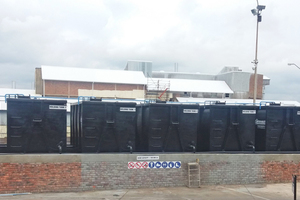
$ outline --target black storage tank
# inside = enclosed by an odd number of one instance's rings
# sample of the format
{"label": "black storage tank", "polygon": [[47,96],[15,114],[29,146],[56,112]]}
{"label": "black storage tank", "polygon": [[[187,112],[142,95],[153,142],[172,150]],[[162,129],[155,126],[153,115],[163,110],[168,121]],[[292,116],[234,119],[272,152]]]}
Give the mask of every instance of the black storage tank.
{"label": "black storage tank", "polygon": [[139,137],[142,142],[142,147],[140,148],[142,151],[157,152],[195,152],[197,147],[197,134],[199,119],[200,114],[198,105],[171,104],[157,103],[152,104],[146,104],[141,107],[142,111],[143,118],[143,122],[142,133],[139,133]]}
{"label": "black storage tank", "polygon": [[70,113],[71,119],[71,139],[70,137],[71,143],[71,147],[74,152],[80,152],[81,150],[81,143],[80,126],[80,104],[73,104],[75,105],[71,105],[71,115]]}
{"label": "black storage tank", "polygon": [[75,139],[74,135],[75,131],[74,132],[75,126],[75,122],[74,118],[75,114],[74,116],[75,105],[70,105],[70,146],[73,147],[75,142],[74,139]]}
{"label": "black storage tank", "polygon": [[65,151],[66,145],[66,101],[58,100],[45,100],[33,99],[27,98],[7,99],[7,151],[10,152],[38,153],[49,152],[61,152]]}
{"label": "black storage tank", "polygon": [[210,115],[210,106],[200,106],[201,115],[200,116],[200,121],[198,126],[197,143],[197,151],[200,152],[205,151],[209,151],[210,149],[210,122],[211,124]]}
{"label": "black storage tank", "polygon": [[295,107],[273,106],[265,106],[266,112],[266,151],[296,151],[300,150],[300,107]]}
{"label": "black storage tank", "polygon": [[136,122],[136,103],[107,102],[96,101],[90,100],[92,101],[84,101],[80,103],[79,108],[79,112],[80,120],[79,127],[81,139],[81,152],[130,152],[135,151]]}
{"label": "black storage tank", "polygon": [[209,108],[210,115],[209,132],[209,151],[255,151],[255,127],[256,111],[257,107],[253,106],[240,106],[218,105],[210,105]]}

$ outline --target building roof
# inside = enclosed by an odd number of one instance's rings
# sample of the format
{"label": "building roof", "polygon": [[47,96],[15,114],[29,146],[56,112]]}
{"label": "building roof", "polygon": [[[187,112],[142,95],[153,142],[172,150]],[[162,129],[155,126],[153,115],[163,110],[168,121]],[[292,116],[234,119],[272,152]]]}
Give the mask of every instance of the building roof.
{"label": "building roof", "polygon": [[134,71],[114,70],[110,70],[90,68],[78,68],[66,67],[48,66],[42,65],[42,79],[45,80],[71,81],[86,82],[109,83],[132,84],[139,84],[144,85],[148,82],[142,71]]}
{"label": "building roof", "polygon": [[199,80],[177,79],[163,79],[153,78],[148,81],[148,85],[147,86],[148,90],[158,90],[162,91],[166,89],[167,88],[169,88],[168,91],[173,92],[191,92],[212,93],[233,93],[233,92],[226,83],[225,81],[211,80]]}

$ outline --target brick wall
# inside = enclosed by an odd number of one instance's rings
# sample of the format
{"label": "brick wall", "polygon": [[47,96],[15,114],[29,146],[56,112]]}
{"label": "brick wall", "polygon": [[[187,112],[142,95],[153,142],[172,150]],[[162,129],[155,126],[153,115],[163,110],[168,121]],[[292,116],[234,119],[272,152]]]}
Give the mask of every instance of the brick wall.
{"label": "brick wall", "polygon": [[[263,91],[263,75],[259,74],[257,74],[257,99],[262,99]],[[254,94],[254,82],[255,78],[253,73],[250,78],[249,85],[249,98],[253,98]]]}
{"label": "brick wall", "polygon": [[43,86],[42,73],[41,68],[35,68],[35,93],[38,94],[43,95]]}
{"label": "brick wall", "polygon": [[80,186],[80,182],[81,164],[79,163],[20,163],[0,163],[0,193],[12,193],[35,192],[41,192],[64,191],[76,190]]}
{"label": "brick wall", "polygon": [[94,90],[115,90],[115,84],[109,83],[94,83]]}
{"label": "brick wall", "polygon": [[69,92],[69,86],[68,82],[64,81],[56,81],[46,80],[45,83],[45,91],[44,91],[46,96],[62,96],[67,97],[67,96]]}
{"label": "brick wall", "polygon": [[182,186],[186,185],[187,170],[186,167],[179,169],[128,169],[128,162],[113,162],[96,162],[82,163],[82,190],[103,189],[110,189],[133,188],[159,187]]}
{"label": "brick wall", "polygon": [[266,161],[261,165],[262,169],[262,171],[264,175],[263,180],[264,178],[264,182],[271,183],[291,182],[292,176],[292,174],[300,175],[300,162],[286,161],[281,162],[277,161]]}
{"label": "brick wall", "polygon": [[140,89],[141,91],[143,88],[143,86],[141,85],[123,84],[116,84],[116,90],[125,91],[136,90]]}
{"label": "brick wall", "polygon": [[200,162],[201,172],[201,184],[207,185],[216,184],[245,184],[262,183],[264,182],[263,177],[263,172],[261,169],[261,163],[254,161],[250,162],[245,160],[241,160],[239,161],[208,161]]}
{"label": "brick wall", "polygon": [[[93,83],[85,82],[65,81],[46,80],[45,83],[45,95],[48,96],[57,96],[70,97],[74,97],[78,96],[78,89],[85,89],[92,90],[93,88]],[[143,85],[122,84],[106,83],[94,83],[94,90],[113,90],[126,91],[139,90],[143,90]]]}
{"label": "brick wall", "polygon": [[41,192],[60,192],[108,189],[134,188],[157,187],[183,186],[187,185],[187,162],[195,162],[196,158],[200,160],[201,176],[201,185],[228,184],[243,184],[268,183],[291,182],[292,174],[299,174],[300,170],[300,154],[212,154],[208,154],[156,154],[160,161],[181,161],[182,165],[181,168],[165,169],[128,169],[128,162],[133,161],[137,161],[137,156],[142,154],[50,154],[0,155],[0,193]]}
{"label": "brick wall", "polygon": [[70,87],[69,92],[69,96],[78,96],[78,89],[92,89],[92,83],[82,82],[69,82]]}

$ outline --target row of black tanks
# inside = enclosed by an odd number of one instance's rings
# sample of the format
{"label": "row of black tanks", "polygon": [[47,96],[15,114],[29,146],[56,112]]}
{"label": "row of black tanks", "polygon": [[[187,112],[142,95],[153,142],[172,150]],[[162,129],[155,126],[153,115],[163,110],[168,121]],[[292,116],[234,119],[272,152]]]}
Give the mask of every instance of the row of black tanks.
{"label": "row of black tanks", "polygon": [[61,153],[65,152],[88,153],[129,152],[216,152],[273,151],[300,151],[300,107],[289,107],[272,104],[266,106],[232,105],[219,104],[209,105],[170,103],[145,103],[141,104],[120,102],[105,102],[98,99],[92,99],[71,105],[70,110],[70,138],[67,144],[67,100],[55,100],[33,99],[29,97],[7,98],[7,144],[0,147],[0,153]]}

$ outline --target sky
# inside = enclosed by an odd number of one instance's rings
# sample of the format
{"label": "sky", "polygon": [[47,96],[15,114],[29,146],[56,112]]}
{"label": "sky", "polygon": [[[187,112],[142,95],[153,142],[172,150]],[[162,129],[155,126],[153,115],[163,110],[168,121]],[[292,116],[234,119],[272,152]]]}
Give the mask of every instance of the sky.
{"label": "sky", "polygon": [[[178,63],[178,71],[195,73],[216,74],[225,66],[235,66],[247,72],[253,72],[253,61],[255,56],[256,18],[250,11],[257,6],[257,0],[88,0],[0,0],[0,87],[11,88],[13,80],[19,89],[29,89],[34,87],[34,69],[43,65],[108,69],[124,69],[128,60],[144,60],[153,62],[153,70],[174,71],[174,63]],[[299,10],[300,0],[259,0],[259,4],[266,5],[266,9],[262,11],[262,21],[259,25],[258,60],[258,73],[263,74],[271,79],[270,85],[266,86],[265,99],[280,100],[295,100],[300,101],[300,70],[294,66],[288,66],[287,63],[294,63],[300,66],[300,14]]]}

